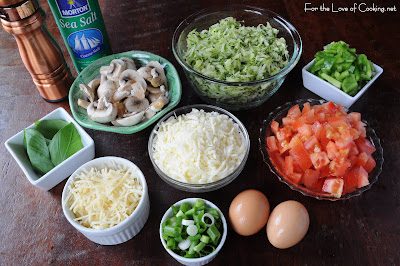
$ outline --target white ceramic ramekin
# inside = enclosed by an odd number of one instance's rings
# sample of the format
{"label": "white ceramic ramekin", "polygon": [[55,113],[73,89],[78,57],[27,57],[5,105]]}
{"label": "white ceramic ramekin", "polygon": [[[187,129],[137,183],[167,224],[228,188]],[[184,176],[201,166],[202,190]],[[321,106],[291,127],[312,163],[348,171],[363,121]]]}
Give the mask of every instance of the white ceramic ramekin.
{"label": "white ceramic ramekin", "polygon": [[[62,194],[62,207],[65,216],[71,225],[93,242],[103,245],[116,245],[128,241],[141,231],[147,221],[149,215],[150,205],[147,184],[144,176],[140,169],[132,162],[126,159],[118,157],[101,157],[88,162],[76,170],[67,181]],[[105,166],[112,169],[114,163],[118,165],[126,166],[137,170],[139,182],[140,182],[143,188],[143,193],[140,201],[134,212],[125,220],[119,224],[113,227],[101,230],[88,228],[74,221],[75,216],[67,204],[66,200],[69,187],[72,181],[85,169],[89,170],[93,167],[98,168],[102,168]]]}
{"label": "white ceramic ramekin", "polygon": [[[78,167],[94,158],[95,154],[94,141],[72,117],[68,113],[66,110],[60,107],[39,120],[45,120],[58,119],[63,120],[69,123],[72,122],[81,136],[83,148],[58,165],[46,174],[41,176],[36,173],[33,168],[23,145],[24,134],[23,130],[7,140],[5,146],[14,158],[30,182],[34,185],[45,190],[49,190],[61,182],[73,173]],[[33,124],[26,128],[35,128],[35,124]]]}
{"label": "white ceramic ramekin", "polygon": [[[221,218],[223,226],[223,231],[221,239],[219,244],[214,252],[206,256],[198,258],[186,258],[179,255],[175,253],[171,250],[167,249],[166,242],[162,236],[162,223],[168,218],[173,217],[173,212],[171,208],[168,209],[162,218],[160,225],[159,231],[161,242],[165,250],[175,259],[180,263],[185,265],[194,266],[198,266],[207,264],[213,260],[224,245],[227,235],[227,223],[225,218],[222,212],[216,205],[209,201],[204,199],[200,199],[205,201],[205,205],[209,208],[213,208],[217,210],[221,214]],[[198,198],[187,198],[177,202],[172,205],[179,206],[184,203],[189,203],[192,207]]]}
{"label": "white ceramic ramekin", "polygon": [[375,76],[354,96],[350,96],[340,89],[337,88],[328,82],[311,73],[310,70],[315,59],[302,68],[302,73],[303,83],[304,87],[321,97],[328,101],[331,101],[337,104],[340,104],[345,107],[348,108],[358,100],[372,84],[383,72],[382,68],[375,64],[373,64],[376,72]]}

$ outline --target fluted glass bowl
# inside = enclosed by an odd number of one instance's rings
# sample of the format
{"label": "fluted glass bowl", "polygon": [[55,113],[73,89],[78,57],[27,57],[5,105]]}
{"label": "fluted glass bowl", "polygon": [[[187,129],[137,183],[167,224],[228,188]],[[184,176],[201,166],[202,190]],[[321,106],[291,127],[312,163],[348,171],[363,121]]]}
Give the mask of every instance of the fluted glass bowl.
{"label": "fluted glass bowl", "polygon": [[[242,171],[246,163],[250,149],[250,141],[248,133],[245,127],[238,118],[229,112],[221,108],[214,106],[199,104],[195,105],[191,105],[182,107],[172,111],[165,115],[156,125],[152,131],[149,140],[148,144],[148,148],[149,156],[154,167],[157,173],[165,182],[174,187],[180,190],[191,192],[199,193],[213,191],[223,187],[227,185],[233,181]],[[242,161],[232,173],[225,177],[217,181],[203,184],[194,184],[182,182],[172,178],[166,173],[161,170],[156,163],[153,157],[154,150],[153,145],[160,125],[172,116],[178,116],[184,114],[190,113],[193,108],[207,112],[216,112],[227,115],[230,118],[239,126],[239,130],[244,139],[245,145],[245,153],[244,157]]]}
{"label": "fluted glass bowl", "polygon": [[[289,102],[279,107],[269,114],[266,120],[264,120],[260,133],[259,141],[260,145],[260,150],[263,156],[263,160],[269,167],[272,173],[276,175],[280,181],[288,185],[291,189],[299,192],[306,196],[314,197],[319,200],[328,200],[332,201],[349,199],[350,198],[361,195],[364,191],[368,190],[378,179],[378,177],[381,172],[384,159],[383,156],[383,149],[380,143],[380,140],[376,134],[374,129],[364,120],[362,121],[366,126],[367,139],[375,146],[376,150],[372,155],[372,156],[376,162],[376,166],[369,174],[369,180],[370,184],[354,191],[346,194],[339,198],[334,197],[328,193],[315,191],[304,186],[297,184],[281,172],[271,161],[267,148],[266,138],[272,135],[271,125],[272,121],[282,122],[282,118],[286,116],[290,108],[297,104],[299,104],[300,109],[307,102],[309,102],[311,106],[326,103],[326,100],[306,99],[301,99],[294,102]],[[350,111],[345,108],[348,113]]]}
{"label": "fluted glass bowl", "polygon": [[[227,5],[223,7],[218,6],[205,9],[190,16],[180,23],[173,36],[172,43],[173,52],[177,61],[183,68],[185,74],[198,96],[208,104],[216,105],[228,110],[235,110],[250,109],[260,105],[269,99],[278,89],[282,84],[286,76],[296,65],[302,53],[302,44],[300,36],[296,29],[287,21],[279,15],[268,10],[259,8],[242,5]],[[286,41],[289,53],[289,62],[280,72],[261,80],[245,82],[231,82],[218,80],[208,77],[193,69],[184,59],[184,54],[187,49],[187,35],[193,30],[201,31],[210,27],[226,17],[233,17],[242,22],[246,26],[255,26],[269,22],[271,26],[279,30],[278,38],[283,37]]]}

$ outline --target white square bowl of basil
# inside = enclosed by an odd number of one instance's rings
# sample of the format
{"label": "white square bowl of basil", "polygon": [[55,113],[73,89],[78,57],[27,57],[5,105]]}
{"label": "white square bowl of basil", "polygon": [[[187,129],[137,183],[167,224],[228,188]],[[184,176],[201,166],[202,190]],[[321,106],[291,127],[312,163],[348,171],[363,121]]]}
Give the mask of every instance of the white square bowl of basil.
{"label": "white square bowl of basil", "polygon": [[[68,124],[72,123],[75,127],[80,136],[82,144],[82,148],[75,153],[58,164],[44,175],[39,174],[37,170],[35,171],[29,158],[26,150],[24,146],[24,129],[6,141],[5,146],[12,155],[28,179],[33,185],[45,190],[49,190],[61,182],[73,173],[78,168],[85,163],[93,159],[95,155],[94,142],[93,140],[74,119],[70,116],[66,110],[60,107],[37,121],[50,120],[63,120]],[[35,123],[26,128],[27,129],[35,129]],[[60,145],[55,143],[53,146]],[[50,143],[49,146],[53,144]]]}

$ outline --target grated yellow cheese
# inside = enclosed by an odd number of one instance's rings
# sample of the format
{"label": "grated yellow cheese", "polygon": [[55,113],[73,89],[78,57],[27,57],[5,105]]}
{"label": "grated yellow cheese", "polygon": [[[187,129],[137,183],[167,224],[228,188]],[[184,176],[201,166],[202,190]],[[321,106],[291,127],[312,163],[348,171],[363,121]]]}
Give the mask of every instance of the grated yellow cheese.
{"label": "grated yellow cheese", "polygon": [[201,184],[213,182],[221,179],[232,173],[237,168],[244,158],[246,149],[244,138],[237,124],[230,118],[226,115],[215,112],[206,112],[202,110],[193,109],[190,113],[170,118],[161,124],[155,138],[153,148],[154,149],[153,158],[158,167],[165,173],[172,178],[183,182],[195,184]]}
{"label": "grated yellow cheese", "polygon": [[94,229],[106,229],[117,225],[129,217],[134,212],[140,201],[143,191],[142,186],[138,180],[137,168],[127,168],[114,163],[112,170],[105,166],[101,169],[91,168],[88,172],[85,168],[82,173],[78,175],[70,185],[65,203],[75,215],[75,221],[86,227]]}

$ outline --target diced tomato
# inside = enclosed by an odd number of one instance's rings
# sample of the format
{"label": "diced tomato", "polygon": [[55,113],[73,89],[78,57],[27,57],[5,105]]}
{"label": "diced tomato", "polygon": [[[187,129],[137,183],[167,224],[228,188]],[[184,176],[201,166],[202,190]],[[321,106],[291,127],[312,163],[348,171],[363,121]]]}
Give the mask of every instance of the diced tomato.
{"label": "diced tomato", "polygon": [[358,184],[358,188],[360,188],[369,184],[368,176],[368,172],[362,167],[360,165],[359,171]]}
{"label": "diced tomato", "polygon": [[353,141],[353,139],[351,135],[350,136],[350,131],[346,131],[346,133],[342,134],[341,135],[340,139],[339,139],[335,141],[336,146],[340,149],[349,148],[351,145]]}
{"label": "diced tomato", "polygon": [[311,137],[304,142],[304,146],[306,150],[310,153],[319,152],[323,151],[322,150],[321,146],[318,140],[315,135]]}
{"label": "diced tomato", "polygon": [[365,166],[369,158],[367,153],[363,152],[359,154],[357,162],[357,165],[361,166],[365,168]]}
{"label": "diced tomato", "polygon": [[280,128],[276,134],[276,137],[278,141],[288,140],[292,135],[292,132],[290,128],[288,127],[284,127]]}
{"label": "diced tomato", "polygon": [[294,118],[289,117],[286,117],[282,118],[282,124],[285,126],[291,126],[294,122]]}
{"label": "diced tomato", "polygon": [[305,186],[309,188],[315,188],[319,180],[320,173],[321,172],[317,170],[307,169],[304,173],[302,178],[302,182],[303,180]]}
{"label": "diced tomato", "polygon": [[317,117],[316,117],[314,112],[315,112],[312,108],[310,111],[303,113],[302,117],[306,118],[305,119],[305,122],[311,124],[313,124],[316,120],[317,122]]}
{"label": "diced tomato", "polygon": [[323,131],[323,128],[320,122],[316,121],[312,126],[312,128],[314,135],[318,138],[316,139],[320,139],[321,132]]}
{"label": "diced tomato", "polygon": [[326,113],[328,113],[332,115],[336,113],[337,109],[336,105],[332,102],[328,102],[328,103],[323,104],[324,109],[328,112]]}
{"label": "diced tomato", "polygon": [[276,134],[278,132],[279,128],[279,123],[275,121],[272,121],[271,125],[271,129],[274,134]]}
{"label": "diced tomato", "polygon": [[293,173],[288,175],[293,181],[294,182],[298,184],[300,184],[302,176],[302,174],[294,172]]}
{"label": "diced tomato", "polygon": [[297,118],[301,116],[301,112],[298,104],[294,106],[289,110],[287,115],[288,117]]}
{"label": "diced tomato", "polygon": [[313,164],[307,151],[304,147],[304,146],[300,141],[296,143],[295,143],[289,152],[293,157],[299,165],[303,170],[304,171],[310,168],[312,165]]}
{"label": "diced tomato", "polygon": [[371,155],[376,150],[375,148],[370,141],[365,138],[361,137],[357,139],[356,138],[355,142],[359,150],[359,151],[364,152]]}
{"label": "diced tomato", "polygon": [[289,156],[286,156],[284,160],[283,171],[288,175],[292,174],[294,171],[294,165],[293,167],[294,158],[292,156],[288,155]]}
{"label": "diced tomato", "polygon": [[267,138],[267,145],[270,151],[273,152],[278,151],[277,141],[275,137],[276,136],[270,136],[268,137]]}
{"label": "diced tomato", "polygon": [[371,154],[375,151],[375,147],[366,137],[365,125],[361,120],[361,114],[356,112],[348,114],[342,106],[330,102],[325,104],[312,106],[308,103],[304,104],[302,109],[297,105],[290,109],[287,116],[282,119],[282,126],[274,120],[270,126],[275,135],[266,139],[271,162],[276,167],[278,172],[292,182],[301,185],[318,192],[324,191],[336,197],[340,197],[370,183],[367,176],[377,165]]}
{"label": "diced tomato", "polygon": [[325,192],[332,194],[334,197],[339,198],[341,197],[343,191],[344,183],[343,179],[342,179],[338,177],[336,178],[326,178],[322,189]]}
{"label": "diced tomato", "polygon": [[365,124],[361,121],[360,121],[353,127],[359,132],[359,136],[362,137],[364,137],[365,139],[366,135]]}
{"label": "diced tomato", "polygon": [[284,140],[280,142],[278,142],[278,148],[280,153],[282,154],[291,148],[290,147],[288,140]]}
{"label": "diced tomato", "polygon": [[359,153],[359,151],[354,141],[353,141],[350,146],[349,157],[354,155],[358,155]]}
{"label": "diced tomato", "polygon": [[303,106],[302,115],[303,115],[311,110],[311,107],[309,102],[306,102]]}
{"label": "diced tomato", "polygon": [[300,127],[297,129],[299,134],[302,136],[307,137],[309,137],[313,135],[312,126],[308,124],[304,124],[304,125]]}
{"label": "diced tomato", "polygon": [[310,154],[310,158],[314,167],[316,170],[320,170],[324,167],[329,164],[330,161],[326,153],[327,152],[316,152],[318,153],[314,153]]}
{"label": "diced tomato", "polygon": [[293,130],[297,131],[298,128],[302,126],[306,123],[306,119],[303,117],[299,117],[295,119],[292,125]]}
{"label": "diced tomato", "polygon": [[375,168],[376,164],[376,162],[372,156],[373,155],[368,155],[368,160],[364,167],[367,172],[369,173]]}
{"label": "diced tomato", "polygon": [[361,121],[361,114],[357,112],[352,112],[347,115],[347,121],[353,126],[355,126],[357,123]]}
{"label": "diced tomato", "polygon": [[326,146],[326,151],[329,159],[332,160],[336,158],[339,151],[338,150],[334,142],[330,141],[329,142]]}
{"label": "diced tomato", "polygon": [[349,160],[347,159],[345,159],[341,162],[340,162],[336,160],[332,160],[329,164],[330,175],[333,176],[337,177],[341,177],[346,174],[346,173],[351,166],[351,164]]}
{"label": "diced tomato", "polygon": [[269,154],[271,161],[275,166],[278,169],[283,169],[284,164],[284,160],[279,152],[270,152]]}

